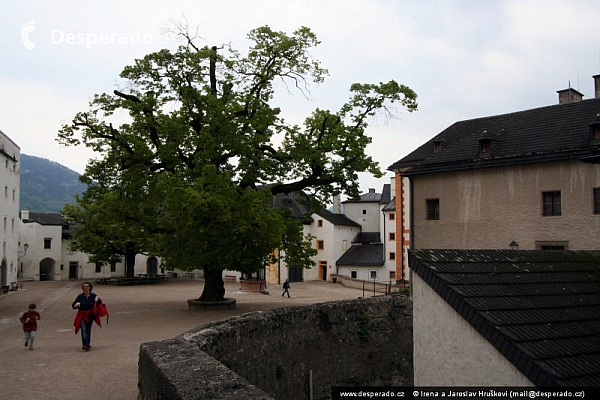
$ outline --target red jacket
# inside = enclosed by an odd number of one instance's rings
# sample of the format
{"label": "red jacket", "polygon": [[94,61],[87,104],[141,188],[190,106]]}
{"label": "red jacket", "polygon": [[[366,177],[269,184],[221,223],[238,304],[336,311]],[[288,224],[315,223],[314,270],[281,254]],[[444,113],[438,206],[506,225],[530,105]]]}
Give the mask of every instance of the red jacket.
{"label": "red jacket", "polygon": [[106,306],[103,302],[99,301],[95,302],[93,308],[89,310],[78,310],[73,324],[75,328],[75,334],[77,334],[81,326],[81,321],[83,317],[89,324],[91,317],[101,328],[101,317],[106,316],[108,321],[109,314]]}

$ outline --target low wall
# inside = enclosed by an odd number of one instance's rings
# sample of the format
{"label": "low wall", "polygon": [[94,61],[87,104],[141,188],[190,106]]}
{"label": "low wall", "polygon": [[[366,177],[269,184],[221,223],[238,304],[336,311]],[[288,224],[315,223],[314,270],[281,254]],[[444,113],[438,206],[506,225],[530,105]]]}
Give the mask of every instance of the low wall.
{"label": "low wall", "polygon": [[203,325],[170,340],[142,344],[140,351],[138,384],[140,399],[229,399],[308,398],[311,388],[316,399],[330,397],[332,386],[413,386],[412,343],[412,303],[404,296],[383,297],[331,302],[308,306],[282,308],[246,314]]}

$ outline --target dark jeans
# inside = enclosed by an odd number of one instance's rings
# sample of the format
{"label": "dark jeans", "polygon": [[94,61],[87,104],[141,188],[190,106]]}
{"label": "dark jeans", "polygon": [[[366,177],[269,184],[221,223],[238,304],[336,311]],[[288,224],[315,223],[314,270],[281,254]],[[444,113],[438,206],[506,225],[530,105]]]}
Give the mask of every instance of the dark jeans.
{"label": "dark jeans", "polygon": [[85,346],[90,346],[91,335],[91,331],[93,320],[88,321],[87,323],[83,317],[81,320],[81,331],[82,345]]}

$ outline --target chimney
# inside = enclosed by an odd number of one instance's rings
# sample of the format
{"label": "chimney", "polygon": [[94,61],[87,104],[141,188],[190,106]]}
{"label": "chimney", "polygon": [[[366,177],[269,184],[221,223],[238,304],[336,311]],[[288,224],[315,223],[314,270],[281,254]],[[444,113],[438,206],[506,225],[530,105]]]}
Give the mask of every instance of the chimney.
{"label": "chimney", "polygon": [[24,222],[28,222],[29,218],[29,210],[27,209],[23,209],[21,212],[21,220]]}
{"label": "chimney", "polygon": [[596,99],[600,98],[600,74],[596,75],[593,76],[593,77],[595,85],[595,97]]}
{"label": "chimney", "polygon": [[341,214],[341,199],[339,194],[338,194],[334,196],[333,197],[333,213],[336,214]]}
{"label": "chimney", "polygon": [[375,193],[375,188],[369,188],[369,193]]}
{"label": "chimney", "polygon": [[569,87],[568,89],[565,89],[557,91],[559,95],[559,104],[565,104],[578,102],[582,101],[583,95],[583,94],[574,89]]}

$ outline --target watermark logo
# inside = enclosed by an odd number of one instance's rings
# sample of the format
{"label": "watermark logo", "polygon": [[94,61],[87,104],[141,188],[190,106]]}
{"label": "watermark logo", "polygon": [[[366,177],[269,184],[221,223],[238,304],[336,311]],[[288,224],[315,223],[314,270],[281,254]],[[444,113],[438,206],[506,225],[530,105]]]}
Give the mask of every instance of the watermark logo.
{"label": "watermark logo", "polygon": [[[109,33],[81,32],[68,32],[58,29],[50,29],[50,45],[75,45],[84,46],[89,49],[94,46],[101,45],[148,45],[156,43],[163,45],[168,41],[163,37],[158,38],[150,33],[144,33],[139,29],[132,33],[114,32]],[[35,19],[20,26],[23,44],[26,50],[33,50],[36,46],[28,36],[35,30]]]}
{"label": "watermark logo", "polygon": [[26,50],[33,50],[35,47],[35,43],[34,43],[29,39],[29,35],[35,30],[35,20],[26,23],[20,27],[21,31],[21,36],[23,43],[24,46]]}

